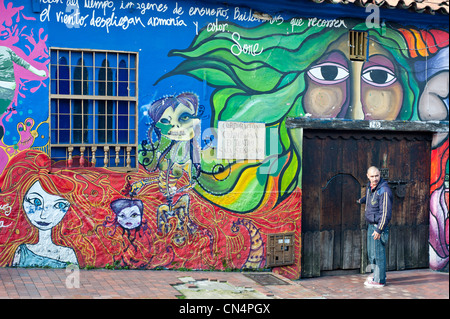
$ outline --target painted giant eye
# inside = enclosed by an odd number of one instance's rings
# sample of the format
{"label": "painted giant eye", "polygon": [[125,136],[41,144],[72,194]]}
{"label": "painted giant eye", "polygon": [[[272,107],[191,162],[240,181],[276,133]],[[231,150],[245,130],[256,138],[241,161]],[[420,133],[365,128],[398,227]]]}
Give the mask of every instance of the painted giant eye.
{"label": "painted giant eye", "polygon": [[346,68],[339,64],[333,63],[325,63],[312,67],[308,72],[308,76],[313,80],[321,84],[334,84],[339,83],[347,79],[349,75],[349,71]]}
{"label": "painted giant eye", "polygon": [[381,87],[388,86],[395,82],[397,79],[395,75],[392,71],[387,68],[380,66],[375,66],[367,69],[362,73],[362,79],[367,83],[371,85]]}

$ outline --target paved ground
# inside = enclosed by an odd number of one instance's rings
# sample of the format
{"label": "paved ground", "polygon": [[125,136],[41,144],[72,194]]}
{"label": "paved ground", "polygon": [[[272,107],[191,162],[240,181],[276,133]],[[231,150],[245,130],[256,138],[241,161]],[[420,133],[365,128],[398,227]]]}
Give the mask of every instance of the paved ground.
{"label": "paved ground", "polygon": [[388,272],[388,285],[381,289],[366,289],[363,284],[367,276],[361,275],[328,276],[317,278],[292,281],[281,276],[270,273],[262,273],[279,280],[276,284],[263,285],[248,277],[246,273],[235,272],[167,271],[121,270],[83,270],[73,271],[57,269],[11,268],[0,268],[0,299],[7,299],[135,299],[139,298],[162,299],[217,299],[221,298],[232,299],[449,299],[449,273],[440,273],[426,269]]}
{"label": "paved ground", "polygon": [[304,279],[299,282],[304,288],[317,293],[328,299],[449,299],[449,273],[435,272],[427,269],[427,270],[392,271],[387,273],[387,285],[382,288],[366,288],[363,284],[367,276],[365,275],[351,275],[332,277],[323,277],[311,279]]}

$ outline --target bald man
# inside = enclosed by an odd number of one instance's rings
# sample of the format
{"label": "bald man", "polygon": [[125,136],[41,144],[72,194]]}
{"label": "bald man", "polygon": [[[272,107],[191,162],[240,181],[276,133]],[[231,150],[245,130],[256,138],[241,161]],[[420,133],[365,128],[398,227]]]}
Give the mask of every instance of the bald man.
{"label": "bald man", "polygon": [[365,286],[369,288],[380,288],[385,286],[386,282],[386,246],[388,239],[389,228],[388,225],[390,221],[392,213],[392,193],[387,181],[381,178],[379,169],[372,165],[367,171],[368,182],[366,196],[356,201],[361,204],[366,204],[365,211],[365,217],[368,224],[367,241],[367,247],[369,263],[372,267],[373,275],[366,280]]}

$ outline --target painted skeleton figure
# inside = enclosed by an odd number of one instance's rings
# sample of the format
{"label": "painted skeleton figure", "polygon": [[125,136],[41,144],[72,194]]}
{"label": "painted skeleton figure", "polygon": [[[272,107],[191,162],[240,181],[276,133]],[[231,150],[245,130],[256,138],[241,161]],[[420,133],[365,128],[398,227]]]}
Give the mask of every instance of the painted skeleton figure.
{"label": "painted skeleton figure", "polygon": [[[191,93],[183,93],[177,96],[164,97],[152,103],[149,109],[148,114],[152,121],[151,127],[149,131],[147,144],[142,145],[141,152],[151,154],[151,161],[149,161],[150,171],[159,170],[159,176],[153,179],[149,179],[132,186],[132,192],[136,192],[146,184],[157,183],[160,191],[168,202],[158,207],[157,216],[158,230],[164,234],[170,232],[169,218],[176,216],[177,220],[175,244],[183,244],[188,233],[193,233],[197,227],[191,220],[189,216],[189,196],[186,194],[179,196],[178,195],[194,187],[196,179],[199,173],[199,149],[195,138],[198,133],[200,121],[197,117],[198,101],[197,96]],[[184,172],[188,172],[189,184],[178,188],[177,183],[182,177]],[[156,141],[153,140],[156,135]]]}

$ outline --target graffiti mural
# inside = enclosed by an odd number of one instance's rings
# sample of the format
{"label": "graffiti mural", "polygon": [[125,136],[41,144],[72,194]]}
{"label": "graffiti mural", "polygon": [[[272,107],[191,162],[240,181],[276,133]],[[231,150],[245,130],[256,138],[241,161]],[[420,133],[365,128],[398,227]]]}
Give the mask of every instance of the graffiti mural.
{"label": "graffiti mural", "polygon": [[[179,233],[175,241],[181,243],[185,241],[187,236],[195,232],[196,226],[189,217],[190,199],[188,195],[184,194],[174,201],[175,195],[187,192],[195,183],[195,179],[199,176],[200,172],[198,165],[199,161],[199,146],[194,143],[199,136],[199,120],[197,119],[198,99],[194,94],[184,93],[176,96],[163,98],[151,104],[148,112],[152,123],[149,132],[149,140],[142,143],[143,162],[148,163],[149,167],[156,166],[151,171],[158,169],[160,173],[157,181],[160,191],[166,199],[167,204],[162,205],[157,209],[158,230],[166,234],[169,230],[168,219],[174,215],[178,219],[176,228]],[[177,182],[182,176],[185,171],[188,175],[189,185],[177,188]],[[157,140],[153,141],[153,133],[155,133]],[[151,155],[152,160],[148,159],[147,154]]]}
{"label": "graffiti mural", "polygon": [[22,7],[16,7],[11,3],[6,4],[2,0],[0,6],[1,15],[0,22],[0,67],[1,71],[0,78],[0,172],[5,167],[10,157],[20,151],[32,146],[37,134],[36,129],[31,131],[35,123],[33,118],[26,119],[21,123],[16,124],[19,135],[19,140],[14,136],[11,144],[4,141],[3,136],[15,133],[5,129],[5,122],[12,122],[16,114],[25,112],[30,115],[37,111],[28,106],[24,106],[21,101],[43,87],[47,87],[44,81],[47,77],[48,51],[46,44],[47,37],[43,28],[31,28],[27,26],[27,21],[35,21],[36,19],[25,14]]}
{"label": "graffiti mural", "polygon": [[[389,24],[384,30],[367,27],[362,19],[338,19],[300,18],[292,13],[279,14],[266,21],[253,17],[251,9],[168,1],[152,4],[114,1],[102,2],[40,2],[38,7],[30,8],[13,0],[0,0],[0,255],[0,266],[63,268],[70,264],[82,267],[116,267],[142,269],[174,268],[207,269],[242,269],[267,267],[268,235],[295,232],[294,264],[273,269],[290,278],[300,277],[302,176],[311,172],[302,172],[302,140],[285,126],[287,117],[336,118],[354,120],[449,121],[448,87],[448,30]],[[72,155],[55,163],[48,150],[52,140],[49,89],[52,79],[49,51],[52,47],[63,48],[130,51],[139,55],[137,70],[127,64],[127,82],[133,71],[139,79],[139,89],[120,85],[120,92],[138,91],[139,113],[134,124],[137,128],[137,170],[117,171],[110,167],[99,167],[92,159],[74,168]],[[430,267],[439,270],[448,269],[448,166],[448,133],[434,135],[432,155],[430,222]],[[265,124],[266,143],[264,160],[218,158],[218,124],[222,121]],[[368,59],[356,63],[348,58],[348,30],[368,31]],[[89,86],[104,87],[83,76],[83,69],[91,67],[75,60],[73,73],[77,73],[77,95]],[[108,83],[107,65],[98,60],[92,59],[104,77],[95,81]],[[86,122],[78,129],[91,127]],[[142,41],[144,35],[153,41]]]}
{"label": "graffiti mural", "polygon": [[[448,61],[448,32],[438,30],[388,29],[383,36],[375,30],[369,30],[369,58],[362,63],[351,63],[346,56],[347,48],[347,29],[311,28],[306,24],[290,33],[291,24],[267,24],[255,29],[248,29],[227,23],[223,26],[229,32],[212,33],[205,29],[196,37],[190,47],[181,51],[171,51],[171,55],[182,57],[186,60],[163,78],[181,73],[202,80],[207,79],[216,89],[211,97],[216,108],[214,126],[219,120],[246,121],[256,119],[279,127],[280,145],[286,145],[285,152],[278,155],[279,162],[287,152],[296,157],[295,141],[283,125],[286,117],[309,116],[313,118],[339,118],[373,120],[428,120],[447,121],[449,112],[448,89],[449,68]],[[432,161],[437,170],[432,174],[431,226],[430,253],[432,257],[429,265],[434,269],[448,268],[448,134],[438,134],[434,146]],[[289,186],[299,172],[294,168],[298,161],[297,157],[295,161],[285,160],[285,165],[279,176]],[[213,194],[214,187],[204,187],[207,183],[200,183],[199,193],[219,203],[226,203],[226,191],[218,197]],[[351,21],[345,21],[350,29],[366,30],[365,25],[350,25]],[[286,189],[280,188],[278,195],[282,195]],[[238,177],[236,183],[246,180]],[[260,181],[265,177],[256,174]],[[325,42],[328,46],[317,46]],[[278,59],[283,55],[283,63]],[[200,181],[208,176],[202,175]]]}
{"label": "graffiti mural", "polygon": [[[216,89],[211,97],[216,108],[214,126],[219,120],[246,121],[256,119],[279,127],[280,145],[287,145],[285,152],[278,155],[279,162],[287,152],[296,157],[295,142],[283,124],[286,116],[310,116],[314,118],[339,118],[373,120],[448,120],[448,33],[440,30],[388,29],[383,36],[375,30],[369,30],[369,58],[361,64],[352,63],[346,58],[347,46],[347,30],[331,30],[327,28],[311,28],[305,23],[302,28],[295,27],[297,32],[289,33],[290,24],[266,25],[250,30],[228,23],[224,26],[229,32],[213,33],[204,28],[188,49],[180,51],[171,51],[171,55],[184,57],[185,61],[164,77],[183,74],[202,80],[207,79]],[[433,153],[433,163],[439,167],[433,176],[432,184],[439,183],[440,189],[432,192],[431,231],[430,249],[432,257],[431,268],[438,269],[448,267],[448,134],[439,134]],[[299,172],[294,167],[298,162],[285,160],[285,171],[281,171],[279,178],[287,180],[283,185],[290,185]],[[214,194],[214,187],[209,188],[200,182],[199,192],[218,203],[225,203],[227,192],[220,193],[220,198]],[[347,20],[348,28],[366,30],[365,25],[352,25]],[[243,47],[255,49],[243,54]],[[236,183],[249,180],[238,177]],[[318,43],[327,43],[327,46],[318,46]],[[281,188],[279,196],[287,189]],[[278,59],[281,54],[284,58],[282,62]],[[208,176],[202,175],[200,181]]]}
{"label": "graffiti mural", "polygon": [[[449,59],[448,32],[437,30],[424,31],[400,29],[407,43],[409,57],[413,59],[416,72],[416,77],[421,89],[420,97],[417,106],[419,120],[449,121],[449,89],[447,84],[449,80]],[[448,271],[449,263],[449,148],[449,134],[435,134],[432,146],[431,162],[430,236],[429,242],[430,268],[435,270]]]}
{"label": "graffiti mural", "polygon": [[[179,215],[168,216],[167,232],[159,232],[157,211],[160,206],[166,204],[166,198],[160,193],[158,184],[151,184],[144,188],[133,199],[122,196],[129,182],[139,181],[148,176],[147,172],[124,176],[107,169],[88,170],[82,169],[49,173],[51,164],[47,154],[33,150],[20,152],[11,160],[2,177],[2,193],[0,205],[2,209],[2,226],[1,265],[36,265],[64,266],[68,263],[101,267],[108,265],[136,268],[179,267],[211,269],[252,267],[256,264],[261,266],[265,257],[262,253],[262,233],[274,228],[284,229],[296,216],[287,216],[279,220],[274,220],[281,212],[286,210],[300,199],[297,195],[274,211],[266,214],[259,212],[264,217],[276,221],[258,226],[253,221],[234,215],[206,202],[198,194],[190,193],[190,218],[196,230],[180,241],[179,220]],[[53,248],[51,256],[41,250],[42,246]],[[182,183],[187,186],[189,182],[185,173]],[[26,187],[27,192],[23,194],[22,187]],[[115,189],[122,184],[124,189]],[[158,177],[158,172],[151,177]]]}
{"label": "graffiti mural", "polygon": [[434,137],[440,144],[436,145],[432,152],[432,165],[431,169],[432,175],[430,207],[430,259],[430,268],[438,270],[448,271],[449,261],[449,143],[448,136],[438,136]]}

